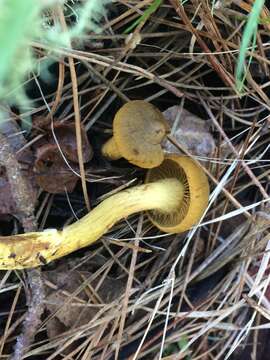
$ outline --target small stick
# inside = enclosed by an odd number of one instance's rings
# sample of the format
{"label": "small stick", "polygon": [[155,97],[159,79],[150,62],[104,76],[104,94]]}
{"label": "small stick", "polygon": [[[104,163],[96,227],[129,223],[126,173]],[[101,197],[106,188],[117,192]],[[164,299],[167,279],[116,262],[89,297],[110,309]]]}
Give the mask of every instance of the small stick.
{"label": "small stick", "polygon": [[[17,160],[13,151],[5,136],[0,133],[0,164],[5,167],[12,194],[17,206],[18,213],[16,214],[23,226],[25,232],[33,231],[37,231],[37,225],[34,213],[35,209],[32,194],[33,193],[31,185],[26,176],[24,176],[20,165]],[[27,270],[27,279],[31,291],[27,295],[28,310],[23,325],[23,329],[21,334],[17,339],[12,360],[21,360],[28,347],[29,347],[35,336],[38,327],[40,323],[40,318],[43,312],[44,292],[40,269],[35,269]]]}

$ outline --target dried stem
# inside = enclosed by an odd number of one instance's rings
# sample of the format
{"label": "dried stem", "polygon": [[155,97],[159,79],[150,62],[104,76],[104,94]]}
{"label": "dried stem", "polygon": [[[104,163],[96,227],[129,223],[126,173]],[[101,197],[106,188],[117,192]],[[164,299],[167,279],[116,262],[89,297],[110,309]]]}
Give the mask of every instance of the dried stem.
{"label": "dried stem", "polygon": [[[27,177],[23,175],[21,167],[16,158],[9,143],[4,135],[0,134],[0,164],[5,167],[12,194],[15,200],[18,211],[17,215],[23,226],[25,232],[33,231],[37,231],[37,225],[34,213],[35,208],[32,195],[31,185]],[[38,327],[40,323],[40,318],[43,312],[44,292],[40,269],[27,270],[27,278],[30,291],[26,293],[28,297],[27,301],[28,305],[28,310],[23,325],[22,333],[17,339],[12,360],[18,360],[22,359],[24,354],[34,338]]]}

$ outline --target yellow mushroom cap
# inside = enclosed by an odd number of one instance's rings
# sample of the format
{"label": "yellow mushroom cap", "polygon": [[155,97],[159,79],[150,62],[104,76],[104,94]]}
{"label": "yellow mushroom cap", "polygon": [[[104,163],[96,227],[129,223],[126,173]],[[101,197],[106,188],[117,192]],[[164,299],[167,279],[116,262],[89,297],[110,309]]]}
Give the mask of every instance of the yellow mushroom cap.
{"label": "yellow mushroom cap", "polygon": [[165,232],[172,233],[178,233],[183,232],[189,229],[194,225],[198,223],[206,208],[208,203],[209,193],[209,185],[208,180],[203,170],[191,158],[175,154],[168,154],[161,165],[157,168],[151,169],[147,172],[146,182],[153,182],[160,179],[173,178],[179,179],[184,186],[184,194],[183,199],[176,210],[172,213],[162,213],[156,210],[148,211],[147,213],[150,219],[156,227]]}
{"label": "yellow mushroom cap", "polygon": [[169,129],[169,126],[162,114],[156,107],[149,103],[141,100],[135,100],[127,103],[116,113],[113,124],[113,134],[115,142],[119,151],[123,157],[133,164],[143,168],[152,168],[161,164],[164,158],[164,154],[161,147],[161,143]]}

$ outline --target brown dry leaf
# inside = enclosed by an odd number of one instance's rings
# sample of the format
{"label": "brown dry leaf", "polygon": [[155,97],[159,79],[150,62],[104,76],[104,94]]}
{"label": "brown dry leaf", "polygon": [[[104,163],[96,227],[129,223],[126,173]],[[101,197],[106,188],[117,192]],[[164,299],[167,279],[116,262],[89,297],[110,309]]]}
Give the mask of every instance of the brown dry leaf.
{"label": "brown dry leaf", "polygon": [[[33,201],[35,202],[37,198],[37,187],[34,181],[33,171],[33,167],[34,157],[32,152],[29,146],[22,151],[20,150],[26,145],[26,141],[19,127],[14,119],[13,119],[11,114],[7,113],[0,122],[0,130],[3,135],[5,135],[12,149],[16,155],[16,157],[22,168],[22,174],[30,179],[29,183],[33,186],[28,190],[32,192],[31,196],[34,200]],[[0,215],[12,215],[16,216],[18,209],[15,201],[12,195],[12,192],[6,174],[6,169],[2,166],[0,169]]]}
{"label": "brown dry leaf", "polygon": [[[53,319],[57,319],[57,324],[58,328],[61,328],[60,324],[67,329],[73,327],[85,325],[93,318],[100,309],[100,308],[90,307],[86,305],[96,303],[100,304],[96,296],[104,303],[109,303],[120,297],[124,290],[124,282],[106,276],[101,285],[96,293],[91,291],[90,287],[86,286],[84,288],[75,298],[69,301],[71,294],[77,290],[85,280],[89,278],[92,274],[87,271],[68,271],[66,266],[61,270],[57,269],[52,271],[43,272],[44,279],[57,286],[55,291],[51,287],[47,286],[46,309],[52,314],[56,313]],[[100,276],[90,283],[91,287],[94,289],[98,283]],[[51,329],[50,319],[47,329]],[[58,329],[54,329],[54,335],[56,330]]]}
{"label": "brown dry leaf", "polygon": [[[213,137],[210,133],[206,121],[203,120],[177,105],[169,108],[163,112],[163,114],[173,129],[174,122],[179,118],[178,124],[173,134],[179,144],[188,150],[192,155],[204,157],[210,157],[214,154],[215,148],[215,142]],[[175,147],[168,140],[164,145],[164,149],[168,152],[175,152]],[[180,117],[178,116],[180,111]]]}
{"label": "brown dry leaf", "polygon": [[[79,172],[77,164],[78,162],[76,137],[75,124],[58,123],[54,124],[53,132],[50,130],[47,141],[43,139],[39,142],[35,144],[36,148],[36,158],[34,170],[36,174],[36,180],[39,186],[44,190],[50,193],[62,193],[66,191],[71,192],[73,191],[79,178],[76,174]],[[88,140],[87,135],[83,127],[81,128],[82,142],[82,149],[83,161],[86,162],[90,161],[93,155],[92,148]]]}
{"label": "brown dry leaf", "polygon": [[[79,178],[68,166],[64,160],[56,144],[44,144],[38,148],[37,153],[37,157],[34,168],[35,174],[35,178],[38,185],[44,190],[52,194],[65,192],[65,190],[68,192],[72,192],[74,189]],[[70,165],[77,173],[78,169],[74,163],[70,163]]]}
{"label": "brown dry leaf", "polygon": [[[55,339],[58,335],[63,333],[67,330],[69,330],[55,317],[51,318],[46,325],[47,334],[50,339]],[[73,350],[73,347],[67,347],[64,351],[65,354],[67,354]]]}
{"label": "brown dry leaf", "polygon": [[[54,121],[53,126],[53,132],[51,126],[51,120],[49,117],[39,116],[35,116],[33,119],[33,124],[35,128],[43,129],[47,133],[46,138],[46,142],[54,145],[57,141],[61,150],[68,160],[78,163],[76,136],[75,123],[67,123],[58,121]],[[82,149],[83,161],[87,162],[91,160],[93,156],[93,150],[89,142],[85,129],[83,125],[81,125]],[[44,139],[40,142],[43,143]]]}
{"label": "brown dry leaf", "polygon": [[[75,123],[68,124],[62,123],[54,123],[54,133],[56,138],[63,153],[68,160],[78,163],[77,148],[76,138]],[[87,162],[91,160],[93,155],[93,151],[91,146],[88,140],[87,135],[85,129],[81,126],[82,145],[82,149],[83,161]],[[56,143],[54,138],[51,134],[49,141],[51,143]]]}

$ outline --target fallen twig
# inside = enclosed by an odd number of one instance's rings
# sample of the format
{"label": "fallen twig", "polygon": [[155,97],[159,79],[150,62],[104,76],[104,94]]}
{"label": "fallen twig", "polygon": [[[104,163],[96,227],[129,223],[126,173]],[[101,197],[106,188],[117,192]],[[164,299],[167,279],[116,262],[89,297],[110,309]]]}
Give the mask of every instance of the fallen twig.
{"label": "fallen twig", "polygon": [[[7,176],[12,190],[12,195],[15,199],[18,211],[17,216],[22,224],[25,232],[34,231],[37,229],[37,225],[34,213],[35,206],[32,195],[32,187],[26,176],[23,175],[21,167],[10,145],[5,136],[0,133],[0,164],[5,167]],[[33,340],[40,322],[40,318],[43,312],[44,292],[40,269],[27,270],[27,278],[30,290],[27,294],[28,311],[25,318],[21,335],[17,339],[12,360],[20,360]]]}

